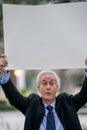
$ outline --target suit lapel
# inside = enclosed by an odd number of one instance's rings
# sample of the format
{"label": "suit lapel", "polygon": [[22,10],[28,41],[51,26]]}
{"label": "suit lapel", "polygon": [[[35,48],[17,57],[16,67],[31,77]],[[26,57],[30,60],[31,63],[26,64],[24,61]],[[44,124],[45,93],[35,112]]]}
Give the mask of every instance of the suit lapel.
{"label": "suit lapel", "polygon": [[37,107],[36,119],[35,126],[35,130],[38,130],[40,126],[42,121],[45,114],[45,110],[44,106],[42,102],[42,99],[40,97],[40,102],[38,102]]}
{"label": "suit lapel", "polygon": [[[64,130],[66,130],[65,125],[64,116],[64,112],[62,104],[60,99],[57,99],[56,102],[55,110],[56,110],[58,117],[60,120],[60,121],[64,128]],[[57,98],[59,98],[58,96]]]}

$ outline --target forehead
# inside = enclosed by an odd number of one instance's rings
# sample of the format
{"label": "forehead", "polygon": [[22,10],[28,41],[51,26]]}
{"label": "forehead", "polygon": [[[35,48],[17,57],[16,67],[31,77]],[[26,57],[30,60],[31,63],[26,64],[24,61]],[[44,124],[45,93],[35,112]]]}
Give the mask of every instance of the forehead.
{"label": "forehead", "polygon": [[52,74],[43,74],[42,76],[41,74],[40,80],[55,80],[56,79],[54,75]]}

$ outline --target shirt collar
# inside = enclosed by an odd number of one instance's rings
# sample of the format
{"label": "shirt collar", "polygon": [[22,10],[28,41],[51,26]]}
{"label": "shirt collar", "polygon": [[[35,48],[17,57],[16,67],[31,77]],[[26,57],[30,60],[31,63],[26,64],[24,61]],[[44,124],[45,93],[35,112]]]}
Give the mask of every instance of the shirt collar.
{"label": "shirt collar", "polygon": [[[55,109],[55,105],[56,101],[55,99],[50,105]],[[45,109],[48,105],[45,101],[42,100],[45,107]]]}

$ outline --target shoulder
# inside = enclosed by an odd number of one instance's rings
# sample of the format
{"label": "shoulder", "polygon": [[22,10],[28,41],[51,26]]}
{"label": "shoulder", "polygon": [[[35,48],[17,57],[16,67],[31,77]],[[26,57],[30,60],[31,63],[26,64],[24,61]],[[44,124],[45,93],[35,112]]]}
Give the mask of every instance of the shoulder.
{"label": "shoulder", "polygon": [[60,94],[55,98],[59,101],[60,100],[62,102],[66,101],[69,102],[72,100],[73,95],[68,94],[68,93],[65,92]]}
{"label": "shoulder", "polygon": [[71,96],[67,93],[65,92],[60,94],[56,97],[59,98],[67,98]]}
{"label": "shoulder", "polygon": [[29,95],[28,98],[28,99],[30,102],[37,101],[41,98],[40,97],[38,94],[35,93],[33,93]]}

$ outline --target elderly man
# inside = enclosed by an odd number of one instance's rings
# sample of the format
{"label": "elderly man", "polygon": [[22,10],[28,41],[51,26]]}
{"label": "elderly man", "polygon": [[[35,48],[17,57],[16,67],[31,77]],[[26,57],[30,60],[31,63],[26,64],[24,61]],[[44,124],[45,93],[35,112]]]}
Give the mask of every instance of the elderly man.
{"label": "elderly man", "polygon": [[85,70],[85,75],[82,88],[80,92],[75,95],[69,95],[66,93],[58,94],[60,95],[56,96],[57,91],[58,93],[59,88],[59,84],[57,75],[53,71],[49,70],[41,71],[37,76],[37,83],[38,89],[41,95],[41,96],[38,95],[33,93],[27,97],[22,96],[17,90],[15,86],[13,84],[10,78],[10,72],[5,70],[5,68],[8,64],[5,54],[2,54],[0,60],[0,73],[1,71],[0,78],[0,83],[5,94],[10,103],[19,110],[25,115],[25,121],[24,130],[82,130],[78,117],[77,112],[87,101],[87,73]]}

